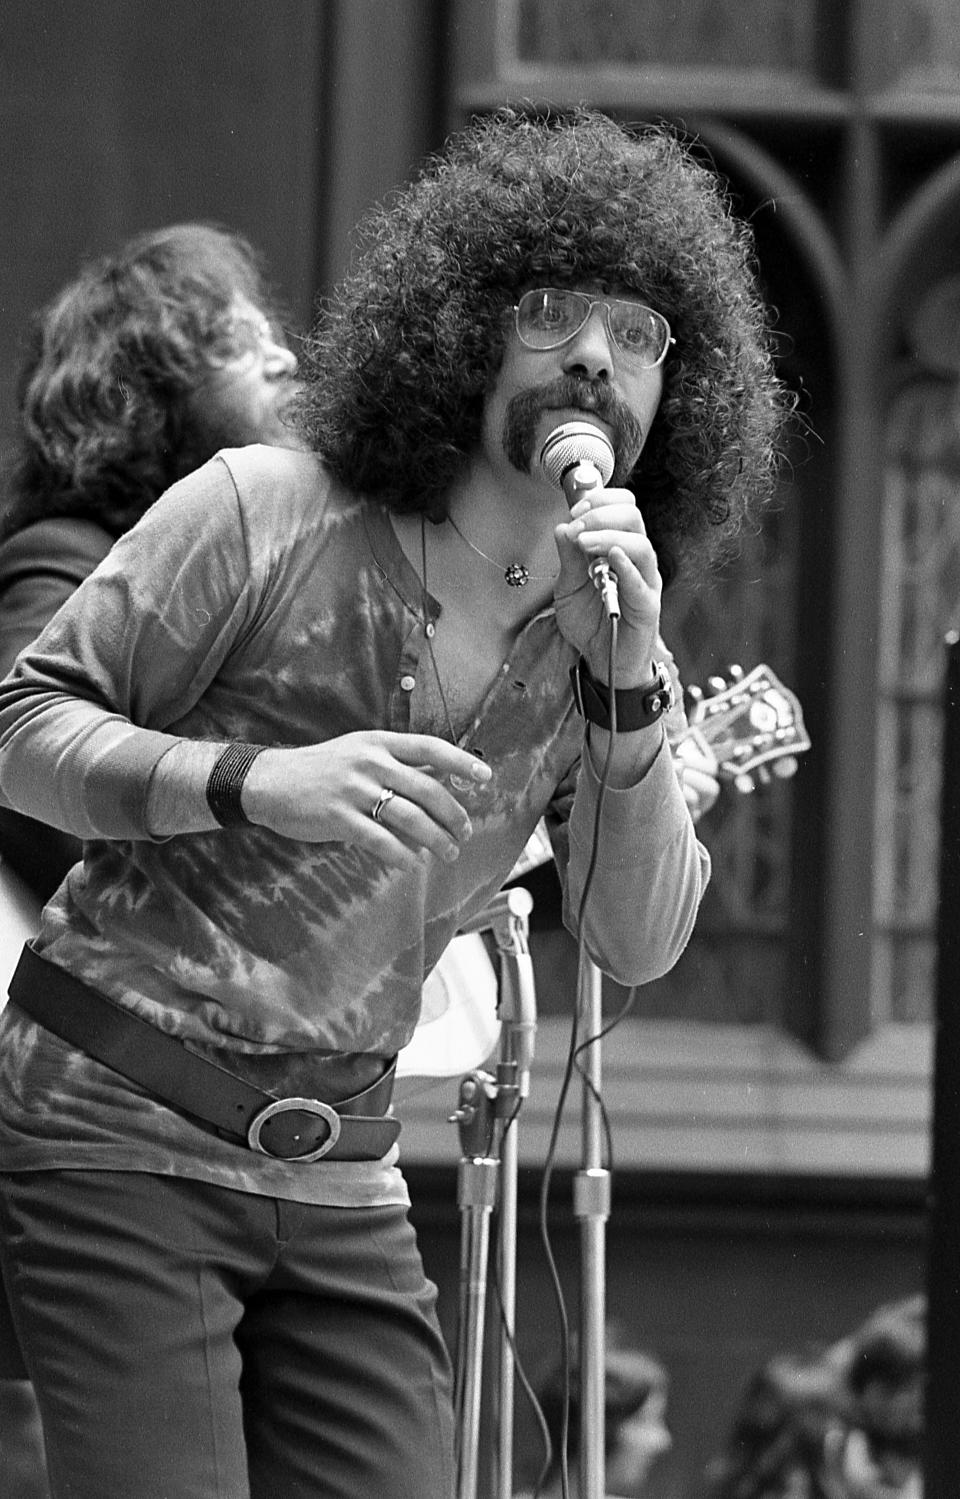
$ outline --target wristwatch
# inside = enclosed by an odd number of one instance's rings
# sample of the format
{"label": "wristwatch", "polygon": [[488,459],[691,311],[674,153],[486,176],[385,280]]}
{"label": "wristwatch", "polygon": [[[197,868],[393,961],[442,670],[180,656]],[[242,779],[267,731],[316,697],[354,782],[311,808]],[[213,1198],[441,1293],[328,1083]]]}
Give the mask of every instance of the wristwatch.
{"label": "wristwatch", "polygon": [[[655,723],[674,704],[674,689],[664,662],[654,661],[652,665],[652,680],[635,688],[615,690],[617,730],[627,732],[647,727]],[[578,711],[585,720],[605,729],[610,729],[610,688],[594,678],[585,660],[581,656],[570,673],[575,703]]]}

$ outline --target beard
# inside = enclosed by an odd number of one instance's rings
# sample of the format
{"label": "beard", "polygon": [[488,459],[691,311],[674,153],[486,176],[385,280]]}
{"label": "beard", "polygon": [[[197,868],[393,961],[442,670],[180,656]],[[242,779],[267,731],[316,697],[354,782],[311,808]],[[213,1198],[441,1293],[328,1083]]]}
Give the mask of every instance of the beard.
{"label": "beard", "polygon": [[539,420],[546,410],[572,408],[602,419],[611,430],[616,464],[609,483],[621,486],[631,473],[641,453],[646,437],[643,427],[626,404],[606,384],[570,376],[562,376],[548,385],[523,392],[512,398],[507,407],[503,440],[504,451],[511,465],[524,474],[532,473],[538,450],[536,433]]}

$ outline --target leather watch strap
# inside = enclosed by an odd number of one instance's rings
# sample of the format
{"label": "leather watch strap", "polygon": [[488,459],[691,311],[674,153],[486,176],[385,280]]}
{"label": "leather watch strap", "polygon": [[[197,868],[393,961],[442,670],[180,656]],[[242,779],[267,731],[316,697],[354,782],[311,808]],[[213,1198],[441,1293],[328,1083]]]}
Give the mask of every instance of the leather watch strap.
{"label": "leather watch strap", "polygon": [[[651,726],[673,705],[674,697],[672,685],[667,669],[662,662],[655,661],[652,666],[653,675],[649,682],[634,688],[615,690],[617,731],[629,732]],[[609,731],[611,725],[609,687],[594,678],[585,660],[581,656],[570,673],[574,697],[578,712],[587,721]]]}

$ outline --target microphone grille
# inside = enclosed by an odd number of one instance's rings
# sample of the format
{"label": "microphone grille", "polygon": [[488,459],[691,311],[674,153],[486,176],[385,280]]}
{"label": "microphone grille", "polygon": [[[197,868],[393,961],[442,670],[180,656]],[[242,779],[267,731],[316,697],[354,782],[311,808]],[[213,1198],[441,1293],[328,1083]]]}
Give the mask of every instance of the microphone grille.
{"label": "microphone grille", "polygon": [[589,422],[568,422],[554,429],[546,438],[541,449],[539,460],[542,471],[550,481],[561,487],[566,471],[582,461],[591,462],[600,474],[603,484],[607,483],[613,472],[615,464],[614,450],[604,433]]}

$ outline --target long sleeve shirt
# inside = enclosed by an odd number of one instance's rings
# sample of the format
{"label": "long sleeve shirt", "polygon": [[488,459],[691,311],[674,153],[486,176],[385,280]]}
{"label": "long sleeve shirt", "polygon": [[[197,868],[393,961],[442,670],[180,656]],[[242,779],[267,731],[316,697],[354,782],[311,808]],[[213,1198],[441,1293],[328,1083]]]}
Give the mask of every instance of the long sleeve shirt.
{"label": "long sleeve shirt", "polygon": [[[254,448],[222,455],[170,490],[116,546],[21,656],[0,690],[0,799],[85,839],[84,857],[46,908],[36,948],[48,959],[253,1081],[280,1094],[310,1094],[325,1073],[341,1081],[372,1056],[391,1057],[414,1032],[424,979],[459,926],[499,890],[541,816],[546,815],[565,892],[565,919],[574,931],[593,840],[597,787],[568,688],[573,655],[548,608],[528,622],[460,742],[493,766],[490,785],[465,794],[474,831],[455,866],[425,860],[417,874],[390,869],[353,844],[299,842],[257,825],[157,839],[146,824],[147,787],[159,760],[180,737],[301,746],[364,728],[441,734],[427,678],[426,626],[441,617],[402,551],[385,510],[335,485],[313,455]],[[382,1201],[401,1190],[387,1165],[320,1162],[313,1166],[269,1160],[211,1135],[62,1043],[10,1006],[0,1019],[0,1169],[93,1165],[174,1172],[311,1201]],[[600,965],[623,984],[643,983],[672,967],[689,938],[709,870],[665,745],[638,786],[606,792],[599,834],[601,854],[584,924],[587,946]]]}

